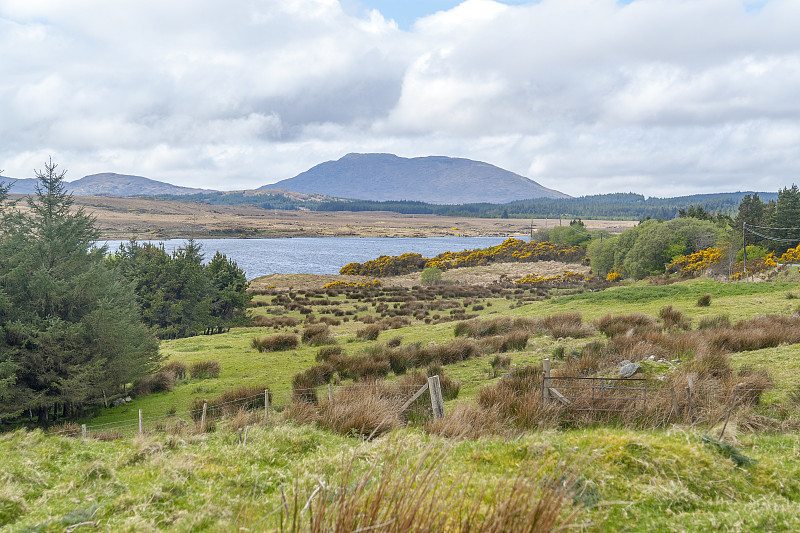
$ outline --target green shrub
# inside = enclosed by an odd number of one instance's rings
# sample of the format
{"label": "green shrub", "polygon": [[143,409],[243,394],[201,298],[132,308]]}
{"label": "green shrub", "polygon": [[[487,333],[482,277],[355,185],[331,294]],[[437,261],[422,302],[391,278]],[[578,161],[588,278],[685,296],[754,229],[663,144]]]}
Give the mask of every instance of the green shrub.
{"label": "green shrub", "polygon": [[698,298],[697,302],[697,306],[700,307],[706,307],[710,306],[712,297],[712,295],[708,293],[706,293]]}
{"label": "green shrub", "polygon": [[442,281],[442,270],[437,267],[428,267],[423,270],[421,274],[421,284],[424,286],[428,286],[437,284]]}

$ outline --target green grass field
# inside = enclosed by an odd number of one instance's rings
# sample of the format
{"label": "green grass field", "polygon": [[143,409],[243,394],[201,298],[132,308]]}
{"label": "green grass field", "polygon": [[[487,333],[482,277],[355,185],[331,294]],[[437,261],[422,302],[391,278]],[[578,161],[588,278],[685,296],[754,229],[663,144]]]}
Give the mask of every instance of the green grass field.
{"label": "green grass field", "polygon": [[[573,512],[571,531],[800,531],[800,436],[796,431],[746,432],[733,419],[728,437],[740,452],[758,462],[750,466],[736,466],[728,451],[703,441],[708,426],[677,426],[647,431],[597,425],[512,433],[475,439],[447,440],[432,435],[419,426],[400,428],[372,441],[339,435],[311,425],[300,426],[277,415],[268,427],[253,417],[246,446],[240,446],[233,421],[220,421],[213,433],[156,433],[106,442],[44,436],[41,431],[18,431],[0,436],[0,452],[4,456],[0,482],[0,526],[13,531],[61,531],[79,523],[96,523],[102,531],[280,531],[282,489],[291,505],[296,494],[301,509],[321,480],[334,480],[349,460],[355,472],[362,473],[388,455],[400,453],[402,463],[415,464],[431,449],[448,449],[436,479],[445,487],[455,485],[467,493],[486,490],[482,503],[489,506],[504,482],[524,468],[545,487],[566,475],[575,482],[561,519]],[[800,290],[797,283],[723,283],[697,280],[653,287],[643,283],[528,302],[499,296],[473,298],[458,307],[485,319],[499,316],[542,317],[565,312],[580,312],[586,324],[607,314],[643,313],[657,317],[661,308],[671,304],[696,324],[702,319],[724,314],[734,322],[763,314],[790,315],[798,310]],[[315,364],[318,347],[301,344],[294,350],[260,353],[249,345],[254,336],[303,331],[298,328],[239,328],[223,334],[161,342],[164,361],[220,361],[219,378],[179,380],[171,391],[136,398],[127,405],[105,410],[85,423],[95,425],[136,419],[139,409],[152,418],[187,410],[194,399],[211,397],[243,385],[288,392],[294,375]],[[356,332],[365,325],[352,319],[330,328],[338,344],[351,356],[398,336],[404,344],[443,344],[454,340],[454,321],[430,325],[415,319],[408,326],[381,332],[377,341],[356,340]],[[764,403],[779,402],[785,410],[791,390],[799,385],[800,345],[784,345],[731,355],[733,366],[767,366],[779,390],[765,395]],[[458,398],[447,403],[446,412],[474,401],[481,388],[499,381],[490,368],[491,354],[444,366],[444,374],[462,382]],[[532,336],[524,350],[507,352],[513,368],[574,351],[604,337],[598,332],[584,339]],[[330,299],[345,317],[377,313],[341,296]],[[254,308],[254,313],[267,316],[271,296],[258,296],[267,306]],[[711,306],[697,307],[697,299],[711,293]],[[290,310],[283,315],[302,319],[300,312]],[[323,307],[313,307],[316,317],[325,316]],[[655,364],[645,364],[645,372],[656,373]],[[389,373],[387,382],[399,377]]]}

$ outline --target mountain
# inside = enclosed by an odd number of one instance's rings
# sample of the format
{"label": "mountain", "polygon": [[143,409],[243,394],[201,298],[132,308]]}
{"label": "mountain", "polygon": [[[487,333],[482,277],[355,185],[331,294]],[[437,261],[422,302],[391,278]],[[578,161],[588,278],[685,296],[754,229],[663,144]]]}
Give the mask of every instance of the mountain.
{"label": "mountain", "polygon": [[10,194],[31,194],[35,192],[35,185],[38,180],[31,178],[17,179],[1,176],[0,177],[0,184],[6,184],[10,182],[14,182],[9,191]]}
{"label": "mountain", "polygon": [[501,203],[533,198],[569,198],[566,194],[544,187],[530,179],[487,163],[465,159],[440,156],[405,158],[390,154],[357,154],[351,153],[336,161],[329,161],[318,165],[294,177],[261,187],[261,189],[276,188],[305,193],[314,193],[343,198],[383,201],[390,200],[412,200],[443,204],[454,204],[484,202]]}
{"label": "mountain", "polygon": [[[181,187],[139,176],[110,173],[101,173],[86,176],[71,182],[66,182],[67,191],[77,196],[112,196],[119,197],[168,195],[183,195],[200,193],[209,191],[204,189]],[[35,192],[36,178],[28,178],[15,180],[11,178],[0,177],[0,182],[16,181],[9,192],[15,194],[31,194]]]}

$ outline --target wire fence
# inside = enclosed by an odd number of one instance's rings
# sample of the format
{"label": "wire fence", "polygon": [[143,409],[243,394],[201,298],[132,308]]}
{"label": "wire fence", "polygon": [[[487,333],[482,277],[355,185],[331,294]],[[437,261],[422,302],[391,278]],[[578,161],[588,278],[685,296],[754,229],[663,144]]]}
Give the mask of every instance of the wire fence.
{"label": "wire fence", "polygon": [[267,389],[259,393],[219,403],[203,400],[203,407],[181,411],[172,411],[162,415],[146,416],[140,408],[138,418],[88,425],[66,424],[46,433],[49,436],[89,437],[101,440],[108,440],[156,431],[177,431],[189,426],[204,425],[227,416],[234,416],[240,412],[263,410],[265,419],[269,420],[271,413],[279,413],[298,400],[317,402],[321,399],[329,402],[350,392],[372,391],[381,397],[405,401],[420,393],[420,385],[395,385],[378,382],[334,386],[324,385],[312,388],[280,390],[274,391]]}
{"label": "wire fence", "polygon": [[[800,404],[800,387],[784,388],[743,388],[673,387],[650,384],[644,379],[597,378],[550,376],[542,382],[542,393],[544,398],[571,411],[604,413],[645,411],[649,402],[671,402],[672,409],[687,416],[690,421],[717,417],[721,411],[732,411],[737,408],[758,405],[765,394],[788,398]],[[305,389],[269,390],[219,403],[204,401],[203,407],[148,416],[140,409],[138,418],[88,425],[66,424],[46,433],[47,435],[92,438],[100,440],[110,440],[154,431],[177,432],[184,428],[212,424],[221,418],[235,416],[239,413],[263,411],[265,420],[270,421],[270,416],[282,411],[298,401],[313,402],[333,402],[351,392],[373,391],[378,396],[406,402],[405,408],[415,401],[419,404],[427,401],[418,399],[429,386],[412,385],[406,386],[375,382],[334,386],[326,385]],[[436,403],[432,400],[424,406],[425,416],[437,415]],[[439,410],[439,416],[443,416],[443,403]]]}

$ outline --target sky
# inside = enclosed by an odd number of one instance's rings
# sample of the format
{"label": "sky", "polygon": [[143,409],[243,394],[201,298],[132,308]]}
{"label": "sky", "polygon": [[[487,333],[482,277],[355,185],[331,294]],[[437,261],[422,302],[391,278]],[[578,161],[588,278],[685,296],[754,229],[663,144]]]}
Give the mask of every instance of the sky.
{"label": "sky", "polygon": [[227,190],[254,188],[294,176],[317,164],[355,152],[384,152],[406,157],[442,155],[486,161],[573,196],[619,192],[664,196],[745,190],[774,191],[800,181],[800,4],[797,0],[547,0],[534,1],[448,0],[95,0],[0,0],[0,167],[8,177],[30,177],[50,156],[67,172],[68,181],[99,172],[135,174],[179,185]]}

